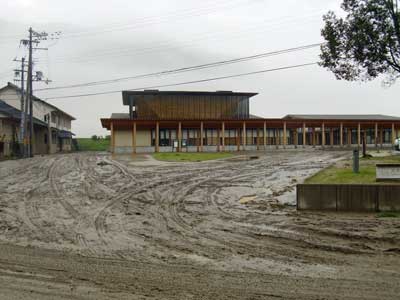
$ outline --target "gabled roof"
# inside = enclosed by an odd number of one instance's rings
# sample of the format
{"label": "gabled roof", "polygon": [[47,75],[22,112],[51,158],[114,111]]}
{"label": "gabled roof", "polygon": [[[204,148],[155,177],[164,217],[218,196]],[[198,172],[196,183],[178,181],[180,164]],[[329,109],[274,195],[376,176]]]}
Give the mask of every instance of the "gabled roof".
{"label": "gabled roof", "polygon": [[376,114],[371,114],[361,115],[363,114],[349,115],[346,114],[342,115],[334,115],[328,114],[324,115],[312,114],[308,115],[294,114],[289,114],[291,115],[287,115],[282,119],[291,119],[318,120],[348,120],[371,121],[400,121],[400,117]]}
{"label": "gabled roof", "polygon": [[[10,118],[18,120],[22,119],[21,118],[21,111],[17,109],[12,106],[1,100],[0,101],[0,113],[2,113],[9,117]],[[45,126],[49,126],[46,123],[36,118],[34,118],[34,124]]]}
{"label": "gabled roof", "polygon": [[[67,113],[55,106],[33,95],[33,100],[39,102],[43,103],[49,106],[55,110],[63,114],[68,117],[72,120],[76,120],[76,118]],[[21,93],[21,88],[10,82],[8,82],[7,85],[2,88],[0,88],[0,92],[5,89],[8,88],[10,88],[17,91],[19,93]]]}

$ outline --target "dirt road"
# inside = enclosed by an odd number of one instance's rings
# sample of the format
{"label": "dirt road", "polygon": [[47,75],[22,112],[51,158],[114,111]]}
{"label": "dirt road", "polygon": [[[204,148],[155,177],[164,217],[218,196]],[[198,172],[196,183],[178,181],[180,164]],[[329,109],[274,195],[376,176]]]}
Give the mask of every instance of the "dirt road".
{"label": "dirt road", "polygon": [[295,207],[295,184],[344,155],[339,152],[270,152],[253,160],[241,156],[226,160],[198,163],[161,163],[148,158],[112,157],[100,154],[75,154],[40,157],[21,161],[0,162],[0,299],[397,299],[400,292],[400,221],[396,219],[379,219],[372,215],[305,213],[297,213]]}

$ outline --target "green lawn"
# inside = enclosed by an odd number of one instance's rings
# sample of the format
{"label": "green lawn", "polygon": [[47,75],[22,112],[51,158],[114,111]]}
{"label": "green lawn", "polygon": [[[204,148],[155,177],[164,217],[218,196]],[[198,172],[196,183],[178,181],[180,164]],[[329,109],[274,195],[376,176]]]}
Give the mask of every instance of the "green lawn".
{"label": "green lawn", "polygon": [[97,140],[93,140],[90,138],[77,138],[79,149],[79,151],[109,151],[110,147],[110,140],[103,139]]}
{"label": "green lawn", "polygon": [[360,159],[360,173],[356,174],[352,172],[352,161],[341,162],[333,166],[327,168],[321,171],[315,175],[307,179],[304,183],[313,184],[367,184],[376,183],[376,163],[400,163],[400,156],[388,156],[386,157],[374,157],[370,158]]}
{"label": "green lawn", "polygon": [[161,161],[180,162],[196,162],[212,160],[232,157],[234,155],[230,153],[154,153],[153,156],[156,159]]}

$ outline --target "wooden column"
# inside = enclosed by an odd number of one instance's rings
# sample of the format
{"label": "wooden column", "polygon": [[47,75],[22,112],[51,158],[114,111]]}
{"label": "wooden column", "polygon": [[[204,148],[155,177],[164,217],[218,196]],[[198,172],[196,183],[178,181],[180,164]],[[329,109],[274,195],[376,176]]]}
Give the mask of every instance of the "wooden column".
{"label": "wooden column", "polygon": [[306,123],[303,123],[303,147],[307,146],[306,145]]}
{"label": "wooden column", "polygon": [[159,122],[156,122],[155,135],[155,151],[156,153],[159,152]]}
{"label": "wooden column", "polygon": [[135,154],[136,152],[136,122],[133,123],[132,134],[132,153]]}
{"label": "wooden column", "polygon": [[283,147],[286,148],[287,142],[287,124],[288,123],[284,122],[283,127]]}
{"label": "wooden column", "polygon": [[367,144],[367,131],[364,127],[364,131],[363,135],[366,146]]}
{"label": "wooden column", "polygon": [[221,129],[217,128],[217,152],[220,152],[220,147],[221,149],[220,144],[221,144],[220,137],[220,130]]}
{"label": "wooden column", "polygon": [[202,121],[200,124],[200,152],[203,152],[204,148],[204,125]]}
{"label": "wooden column", "polygon": [[182,142],[182,129],[181,122],[179,122],[178,125],[178,152],[181,152],[182,148],[181,150]]}
{"label": "wooden column", "polygon": [[375,123],[375,129],[374,133],[375,137],[375,145],[377,149],[378,146],[378,123]]}
{"label": "wooden column", "polygon": [[358,123],[357,132],[357,146],[360,147],[361,143],[361,127],[360,123]]}
{"label": "wooden column", "polygon": [[263,129],[264,133],[263,131],[264,135],[263,138],[264,150],[266,150],[267,140],[267,132],[266,123],[264,120],[264,129],[263,127],[264,131]]}
{"label": "wooden column", "polygon": [[239,153],[240,149],[240,138],[241,140],[240,136],[241,136],[240,132],[240,128],[238,128],[234,131],[236,132],[236,136],[237,150]]}
{"label": "wooden column", "polygon": [[351,128],[349,129],[348,127],[347,131],[348,135],[347,133],[347,142],[349,147],[353,146],[352,145],[352,130]]}
{"label": "wooden column", "polygon": [[325,129],[325,125],[323,122],[322,127],[322,147],[324,147],[326,143]]}
{"label": "wooden column", "polygon": [[113,153],[114,155],[115,149],[115,139],[114,126],[112,121],[111,124],[111,129],[110,127],[111,131],[111,153]]}
{"label": "wooden column", "polygon": [[226,123],[222,122],[222,151],[225,151],[225,124]]}
{"label": "wooden column", "polygon": [[242,136],[243,142],[242,140],[243,147],[244,152],[246,149],[246,141],[247,143],[246,138],[246,122],[243,122],[243,129]]}
{"label": "wooden column", "polygon": [[314,148],[316,145],[316,138],[315,131],[315,127],[313,127],[312,130],[312,144]]}
{"label": "wooden column", "polygon": [[343,123],[341,123],[340,126],[340,147],[343,147]]}
{"label": "wooden column", "polygon": [[333,128],[330,128],[330,146],[333,147],[334,145],[334,133]]}
{"label": "wooden column", "polygon": [[392,124],[392,145],[396,144],[395,143],[396,138],[395,133],[395,126],[393,122]]}
{"label": "wooden column", "polygon": [[259,150],[259,129],[257,126],[257,137],[256,138],[257,142],[256,140],[257,144],[256,142],[257,146],[257,150]]}

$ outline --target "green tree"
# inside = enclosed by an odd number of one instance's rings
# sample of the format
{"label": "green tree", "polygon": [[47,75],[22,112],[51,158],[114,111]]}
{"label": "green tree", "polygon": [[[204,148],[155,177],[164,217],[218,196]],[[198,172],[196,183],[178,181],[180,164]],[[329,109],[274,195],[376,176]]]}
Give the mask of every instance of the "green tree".
{"label": "green tree", "polygon": [[92,135],[91,139],[94,141],[97,141],[98,140],[98,136],[96,135]]}
{"label": "green tree", "polygon": [[381,75],[385,75],[385,83],[392,84],[396,79],[400,77],[400,25],[399,0],[343,0],[342,7],[346,14],[343,18],[338,16],[332,11],[328,12],[324,17],[325,26],[321,32],[326,42],[321,46],[320,65],[331,70],[339,80],[356,81],[366,81],[374,79]]}

